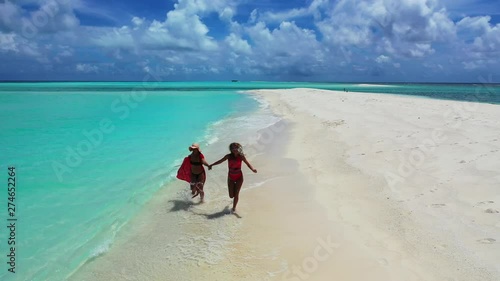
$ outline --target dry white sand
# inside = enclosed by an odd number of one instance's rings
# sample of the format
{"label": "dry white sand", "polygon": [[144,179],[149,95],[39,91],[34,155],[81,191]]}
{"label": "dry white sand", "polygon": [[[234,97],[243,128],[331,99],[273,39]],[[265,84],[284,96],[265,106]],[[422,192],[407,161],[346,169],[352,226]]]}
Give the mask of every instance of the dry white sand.
{"label": "dry white sand", "polygon": [[[500,106],[494,105],[389,95],[350,93],[305,89],[288,90],[264,90],[253,92],[268,101],[273,109],[293,124],[285,156],[296,160],[309,186],[299,186],[292,181],[287,187],[269,186],[269,191],[260,190],[254,194],[256,200],[266,200],[268,205],[259,210],[262,220],[272,219],[279,221],[266,223],[294,229],[279,229],[272,233],[260,233],[282,246],[283,256],[292,272],[283,280],[408,280],[500,280],[500,170]],[[312,257],[318,240],[330,233],[339,247],[324,261]],[[287,210],[277,217],[270,214],[280,210]],[[307,271],[301,276],[298,270]],[[268,194],[276,196],[269,200]],[[309,227],[318,227],[313,232]],[[250,231],[253,226],[246,224]]]}

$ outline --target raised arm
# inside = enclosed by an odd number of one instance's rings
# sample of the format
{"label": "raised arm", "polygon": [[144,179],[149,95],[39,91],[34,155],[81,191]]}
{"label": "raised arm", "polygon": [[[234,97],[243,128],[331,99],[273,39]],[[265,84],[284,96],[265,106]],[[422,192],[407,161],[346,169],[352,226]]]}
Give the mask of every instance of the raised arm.
{"label": "raised arm", "polygon": [[257,170],[253,168],[251,164],[247,161],[246,157],[242,156],[241,155],[243,162],[244,160],[244,162],[248,167],[248,168],[254,172],[255,173],[257,173]]}

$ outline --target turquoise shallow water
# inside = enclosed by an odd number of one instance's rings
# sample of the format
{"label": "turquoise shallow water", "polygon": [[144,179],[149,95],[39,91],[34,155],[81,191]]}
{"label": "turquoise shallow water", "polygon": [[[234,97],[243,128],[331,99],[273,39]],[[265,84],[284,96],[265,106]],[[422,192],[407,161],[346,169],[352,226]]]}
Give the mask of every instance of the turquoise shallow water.
{"label": "turquoise shallow water", "polygon": [[[312,83],[226,82],[187,82],[145,84],[138,82],[112,83],[0,83],[0,171],[4,172],[4,182],[7,183],[7,166],[15,166],[17,173],[16,215],[18,219],[16,233],[17,274],[8,274],[6,262],[0,269],[0,280],[61,280],[85,261],[105,253],[119,230],[165,183],[172,180],[180,160],[187,152],[186,148],[192,141],[199,141],[203,145],[216,141],[211,130],[213,124],[228,118],[252,113],[258,106],[255,100],[236,92],[240,90],[308,87],[312,88],[412,95],[458,100],[469,100],[500,104],[500,86],[475,84],[460,85],[413,84],[373,85]],[[6,232],[0,231],[0,253],[4,258],[7,253]],[[0,206],[7,206],[7,195],[5,191],[0,197]],[[0,210],[0,219],[6,224],[7,207]]]}
{"label": "turquoise shallow water", "polygon": [[[233,91],[159,91],[149,92],[141,102],[130,98],[130,91],[102,91],[82,89],[74,90],[64,89],[64,85],[57,91],[47,91],[30,87],[30,91],[15,91],[3,90],[0,94],[0,126],[1,170],[7,183],[7,166],[15,166],[17,173],[16,215],[17,219],[16,247],[18,274],[7,275],[4,261],[0,275],[2,280],[60,280],[84,261],[106,252],[117,232],[163,184],[172,179],[178,160],[187,154],[187,147],[194,141],[205,143],[211,139],[207,129],[215,122],[232,115],[235,111],[244,112],[249,111],[257,105],[255,101]],[[7,195],[0,196],[0,206],[6,206]],[[4,257],[8,245],[1,243],[0,251]],[[5,218],[7,210],[3,207],[0,218]],[[1,231],[1,241],[5,241],[5,232]]]}

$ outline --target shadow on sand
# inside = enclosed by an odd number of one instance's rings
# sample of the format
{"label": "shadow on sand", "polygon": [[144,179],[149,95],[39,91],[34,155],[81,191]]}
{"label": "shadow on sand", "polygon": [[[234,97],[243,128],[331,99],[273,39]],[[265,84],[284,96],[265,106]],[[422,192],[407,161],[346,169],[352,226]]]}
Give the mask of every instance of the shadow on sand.
{"label": "shadow on sand", "polygon": [[242,218],[239,214],[230,211],[230,207],[229,206],[225,206],[225,208],[221,211],[210,214],[199,213],[193,212],[192,207],[199,205],[204,203],[202,201],[198,202],[179,200],[169,200],[171,201],[168,201],[173,203],[173,205],[169,211],[170,212],[174,212],[183,211],[190,212],[197,215],[206,217],[208,220],[216,219],[220,218],[226,215],[233,215],[237,217],[238,218]]}
{"label": "shadow on sand", "polygon": [[172,200],[168,201],[173,203],[173,205],[169,212],[185,211],[189,211],[189,209],[193,206],[199,205],[203,203],[201,202],[196,202],[196,203],[192,201],[174,200]]}
{"label": "shadow on sand", "polygon": [[242,218],[241,216],[236,213],[231,212],[229,206],[226,206],[223,210],[215,213],[210,214],[196,213],[198,215],[203,216],[210,220],[215,219],[217,219],[227,215],[233,215],[237,217],[238,218]]}

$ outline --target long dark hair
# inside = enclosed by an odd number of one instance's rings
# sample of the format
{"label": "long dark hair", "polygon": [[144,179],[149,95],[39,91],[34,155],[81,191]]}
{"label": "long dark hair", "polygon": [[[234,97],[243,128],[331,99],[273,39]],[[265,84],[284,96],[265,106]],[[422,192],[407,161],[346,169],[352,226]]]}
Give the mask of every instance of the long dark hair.
{"label": "long dark hair", "polygon": [[243,152],[243,149],[241,144],[234,142],[229,145],[229,149],[231,157],[235,157],[234,156],[232,152],[232,148],[236,147],[238,150],[238,154],[241,156],[245,156]]}

